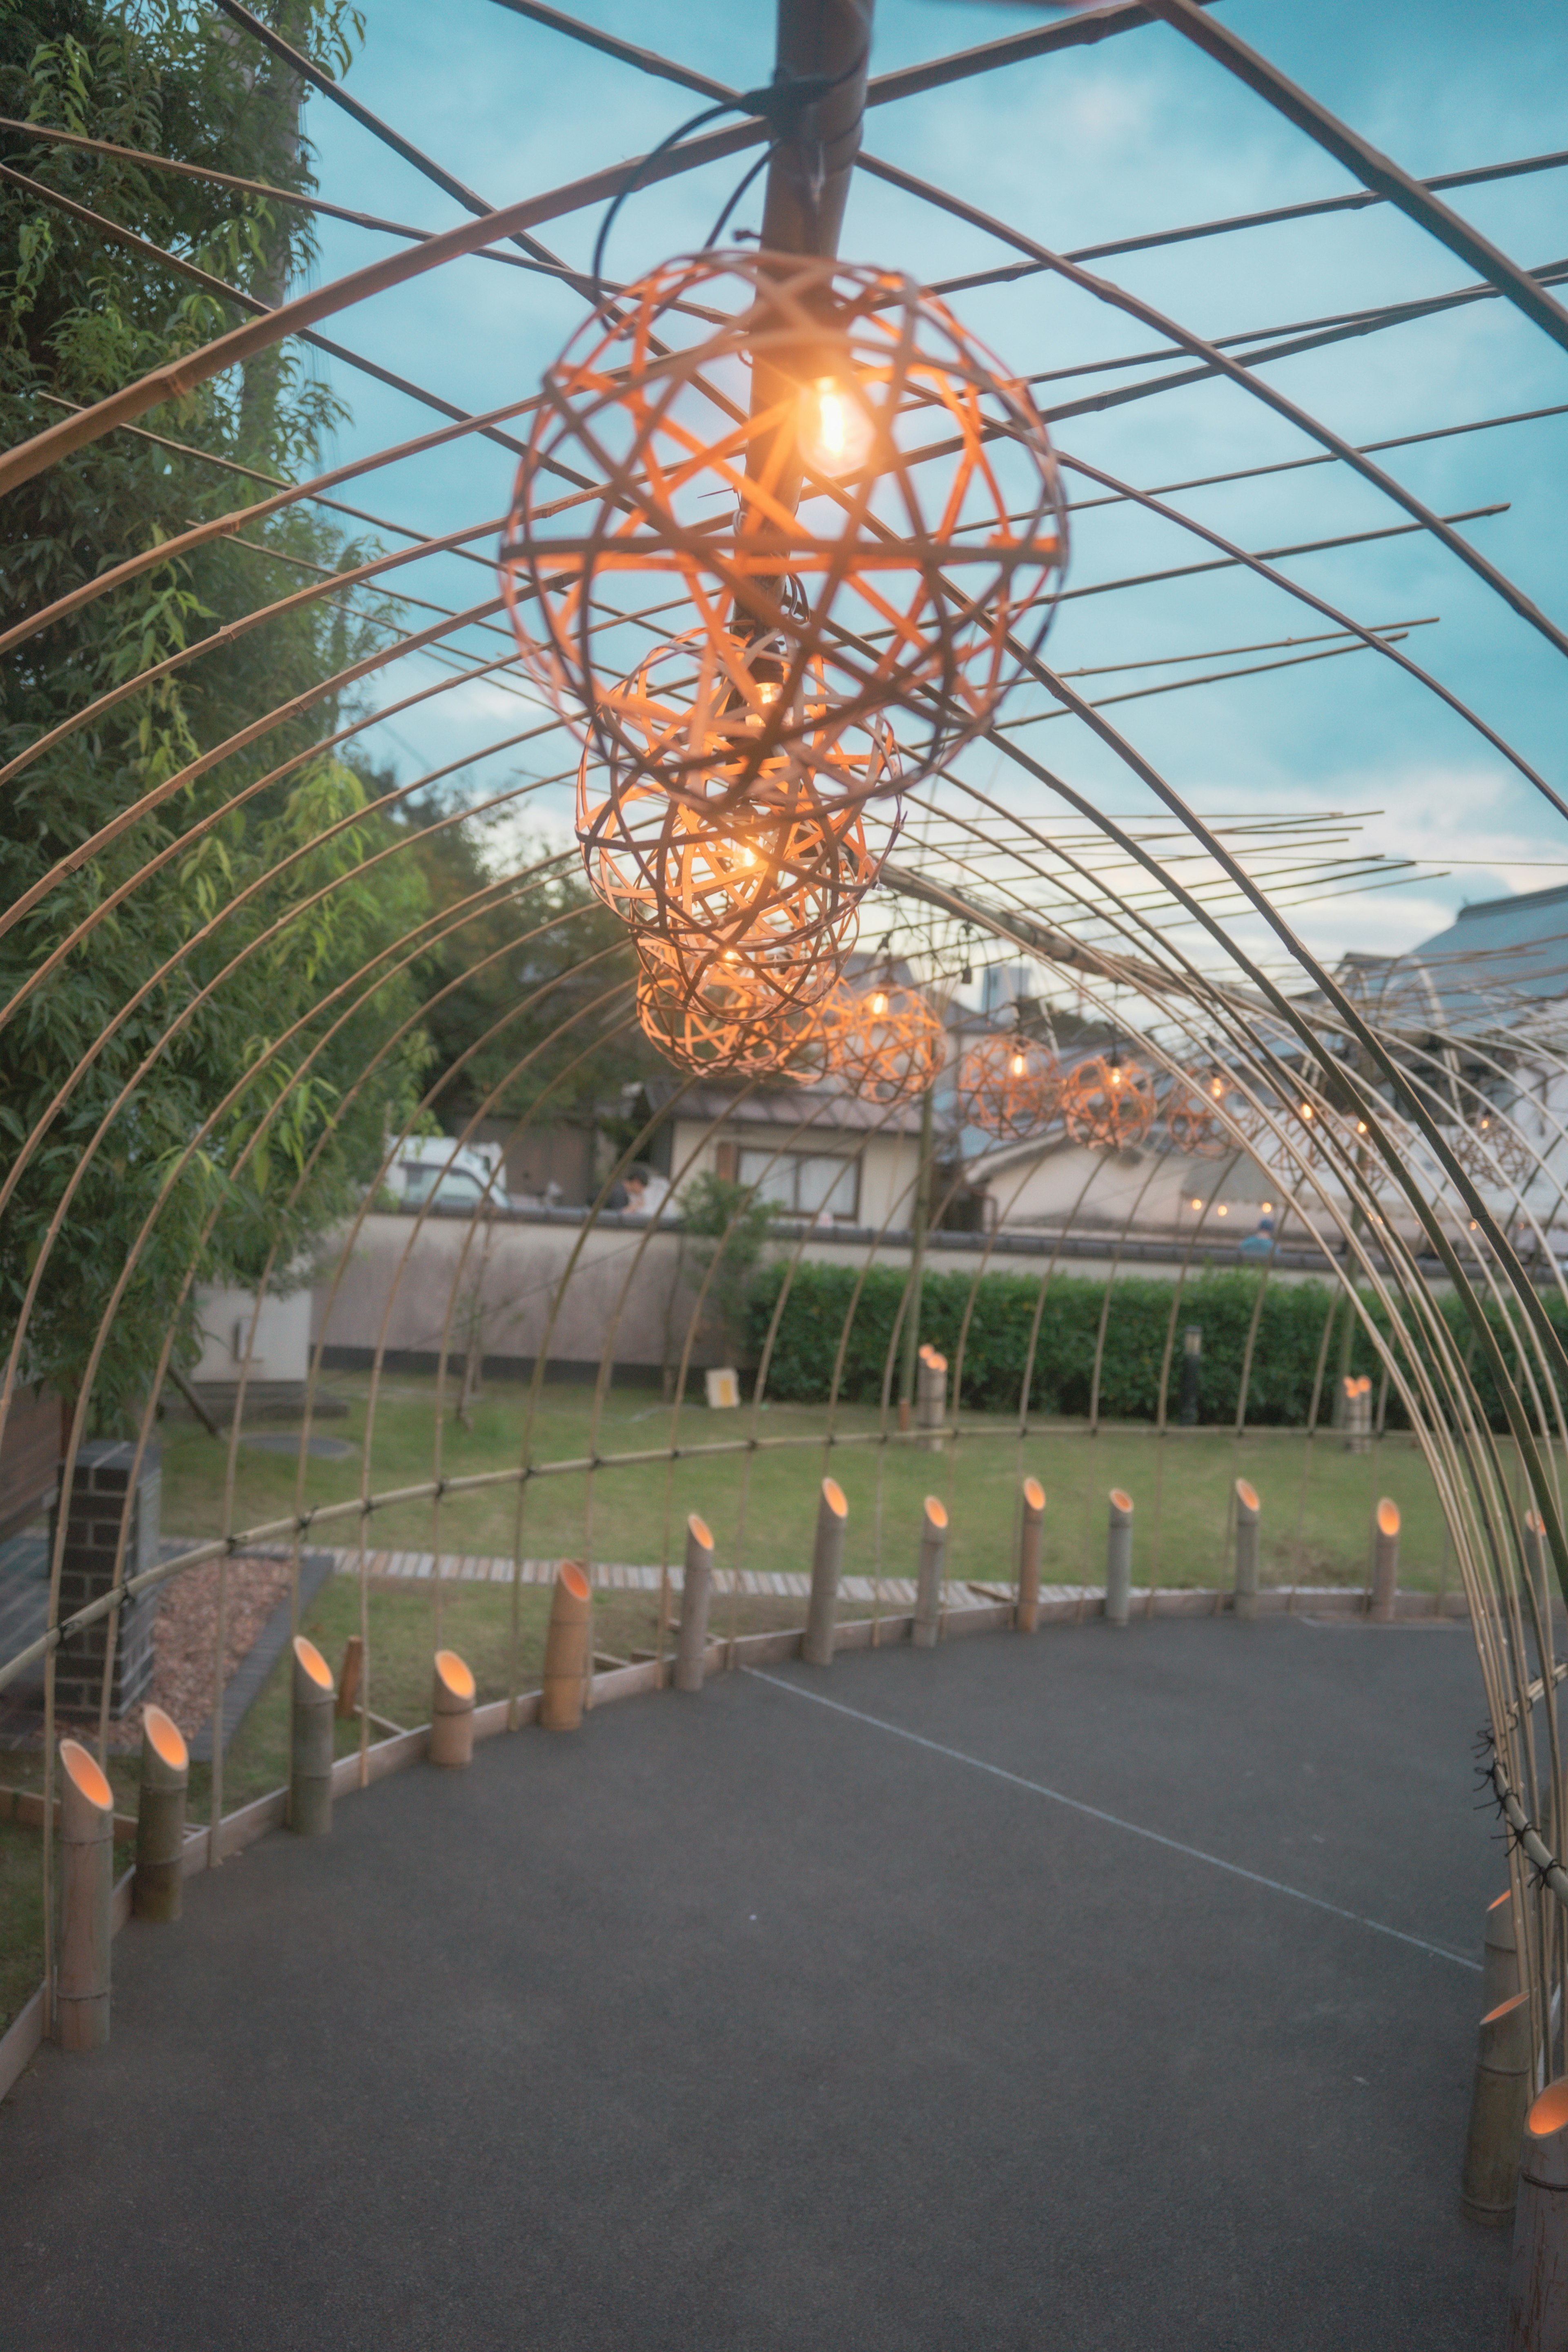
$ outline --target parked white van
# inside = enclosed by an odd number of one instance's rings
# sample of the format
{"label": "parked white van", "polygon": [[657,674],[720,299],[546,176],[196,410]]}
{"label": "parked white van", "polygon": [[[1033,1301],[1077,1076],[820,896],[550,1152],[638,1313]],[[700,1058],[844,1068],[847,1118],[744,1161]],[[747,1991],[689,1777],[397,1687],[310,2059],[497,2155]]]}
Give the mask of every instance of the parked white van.
{"label": "parked white van", "polygon": [[402,1145],[387,1172],[386,1183],[401,1208],[473,1209],[481,1203],[503,1210],[512,1205],[504,1183],[498,1171],[501,1155],[500,1145],[455,1145],[449,1138],[429,1136],[409,1139]]}

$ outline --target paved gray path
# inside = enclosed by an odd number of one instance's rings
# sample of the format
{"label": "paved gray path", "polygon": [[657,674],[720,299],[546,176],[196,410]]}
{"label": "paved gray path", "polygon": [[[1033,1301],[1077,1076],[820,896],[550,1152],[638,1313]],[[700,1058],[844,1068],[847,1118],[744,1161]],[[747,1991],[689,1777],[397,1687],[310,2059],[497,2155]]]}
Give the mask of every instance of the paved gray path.
{"label": "paved gray path", "polygon": [[1508,2246],[1459,2217],[1456,2185],[1478,2003],[1480,1912],[1503,1878],[1490,1816],[1472,1811],[1470,1743],[1482,1706],[1468,1630],[1174,1621],[863,1654],[604,1708],[575,1738],[531,1732],[488,1744],[467,1776],[416,1769],[342,1803],[330,1842],[272,1837],[189,1888],[180,1927],[131,1927],[119,1941],[113,2044],[87,2060],[46,2051],[0,2112],[1,2340],[36,2352],[566,2347],[568,2352],[1495,2352]]}

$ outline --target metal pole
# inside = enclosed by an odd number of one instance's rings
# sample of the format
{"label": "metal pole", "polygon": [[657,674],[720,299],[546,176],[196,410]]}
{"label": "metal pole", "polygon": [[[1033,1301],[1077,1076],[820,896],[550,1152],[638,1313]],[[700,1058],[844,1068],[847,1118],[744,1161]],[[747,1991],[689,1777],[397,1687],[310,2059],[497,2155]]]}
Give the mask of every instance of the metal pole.
{"label": "metal pole", "polygon": [[689,1516],[674,1687],[683,1692],[698,1692],[703,1687],[713,1549],[713,1538],[705,1522],[696,1513]]}
{"label": "metal pole", "polygon": [[1392,1622],[1394,1619],[1398,1576],[1400,1515],[1396,1505],[1385,1496],[1377,1505],[1374,1519],[1373,1591],[1369,1614],[1373,1622]]}
{"label": "metal pole", "polygon": [[1046,1496],[1042,1484],[1031,1476],[1023,1481],[1016,1628],[1020,1632],[1033,1633],[1037,1627],[1043,1522]]}
{"label": "metal pole", "polygon": [[1133,1506],[1132,1500],[1123,1490],[1114,1489],[1110,1491],[1107,1551],[1105,1615],[1108,1622],[1124,1628],[1128,1623],[1130,1605]]}
{"label": "metal pole", "polygon": [[832,1664],[837,1595],[847,1509],[847,1499],[836,1480],[823,1479],[813,1563],[807,1625],[801,1653],[805,1662],[825,1667]]}
{"label": "metal pole", "polygon": [[940,1499],[929,1495],[926,1498],[917,1574],[917,1594],[912,1640],[915,1646],[931,1648],[936,1645],[940,1631],[942,1586],[949,1515]]}
{"label": "metal pole", "polygon": [[1234,1612],[1238,1619],[1255,1619],[1258,1612],[1258,1571],[1260,1541],[1260,1500],[1255,1488],[1246,1480],[1238,1477],[1235,1483],[1236,1534]]}

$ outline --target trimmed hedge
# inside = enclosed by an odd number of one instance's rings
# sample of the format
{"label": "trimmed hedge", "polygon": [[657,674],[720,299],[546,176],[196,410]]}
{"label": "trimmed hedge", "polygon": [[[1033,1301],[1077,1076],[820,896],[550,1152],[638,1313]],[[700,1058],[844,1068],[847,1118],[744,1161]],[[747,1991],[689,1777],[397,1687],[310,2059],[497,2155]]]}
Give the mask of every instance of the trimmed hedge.
{"label": "trimmed hedge", "polygon": [[[1251,1424],[1305,1424],[1326,1317],[1340,1291],[1321,1281],[1267,1286],[1253,1350],[1247,1418]],[[782,1402],[824,1402],[858,1276],[852,1267],[810,1262],[796,1266],[772,1355],[767,1393]],[[1173,1422],[1179,1399],[1181,1328],[1195,1322],[1204,1333],[1200,1420],[1214,1424],[1235,1421],[1244,1350],[1262,1275],[1239,1268],[1190,1274],[1183,1291],[1166,1411]],[[1100,1374],[1099,1413],[1108,1420],[1153,1420],[1173,1289],[1171,1281],[1131,1276],[1114,1282]],[[1017,1412],[1029,1333],[1039,1295],[1039,1277],[994,1273],[980,1279],[964,1349],[962,1406],[972,1411]],[[1105,1284],[1057,1274],[1049,1282],[1037,1342],[1029,1409],[1037,1415],[1087,1416]],[[900,1269],[872,1267],[860,1293],[840,1378],[841,1401],[875,1404],[879,1401],[888,1349],[907,1278]],[[926,1271],[920,1332],[955,1365],[960,1331],[973,1284],[970,1275]],[[780,1259],[761,1269],[747,1295],[748,1360],[758,1363],[786,1268]],[[1471,1371],[1495,1428],[1505,1425],[1489,1367],[1476,1351]],[[1357,1321],[1351,1369],[1378,1380],[1381,1369],[1370,1338]],[[1470,1331],[1460,1301],[1446,1297],[1441,1307],[1464,1352]],[[1340,1344],[1337,1331],[1331,1344],[1320,1418],[1328,1421]],[[1553,1323],[1568,1340],[1568,1313],[1552,1293],[1545,1301]],[[1405,1425],[1404,1409],[1391,1386],[1386,1411],[1389,1425]]]}

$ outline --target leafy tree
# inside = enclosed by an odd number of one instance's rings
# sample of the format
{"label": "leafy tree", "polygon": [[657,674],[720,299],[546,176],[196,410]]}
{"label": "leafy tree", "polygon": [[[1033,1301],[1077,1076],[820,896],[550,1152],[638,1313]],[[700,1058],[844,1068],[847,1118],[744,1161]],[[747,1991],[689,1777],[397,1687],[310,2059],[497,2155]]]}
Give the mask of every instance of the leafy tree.
{"label": "leafy tree", "polygon": [[[111,1284],[150,1213],[156,1228],[116,1319],[93,1391],[94,1425],[121,1426],[146,1390],[175,1296],[194,1256],[205,1279],[252,1281],[269,1257],[284,1270],[358,1192],[415,1091],[428,1049],[417,1028],[379,1065],[377,1050],[420,1002],[409,976],[333,993],[394,948],[428,910],[426,879],[406,856],[365,865],[400,838],[351,769],[319,747],[343,718],[329,694],[213,766],[57,883],[0,943],[0,1163],[12,1162],[69,1071],[87,1067],[21,1179],[0,1233],[0,1337],[9,1341],[43,1237],[69,1178],[82,1178],[45,1271],[26,1347],[27,1377],[77,1395]],[[312,185],[295,85],[189,0],[16,0],[0,17],[0,113],[305,191]],[[265,490],[215,459],[299,479],[342,410],[290,348],[168,405],[53,467],[6,501],[3,572],[8,621]],[[0,811],[0,904],[10,904],[112,819],[278,705],[317,688],[383,635],[385,610],[340,591],[213,647],[53,745],[5,786]],[[0,429],[17,440],[233,324],[229,305],[8,183],[0,187]],[[0,751],[8,761],[106,691],[363,555],[304,502],[142,574],[30,638],[5,663]],[[145,167],[11,135],[6,158],[38,181],[271,302],[314,257],[310,214]],[[341,0],[292,0],[273,13],[289,37],[344,67],[360,22]],[[135,876],[136,887],[18,1007],[14,995],[80,921]],[[151,876],[146,863],[205,818],[216,822]],[[174,1361],[191,1361],[198,1343],[187,1304]],[[179,1160],[229,1095],[234,1097],[182,1173]],[[102,1118],[112,1113],[104,1145],[83,1161]]]}
{"label": "leafy tree", "polygon": [[761,1257],[769,1239],[775,1213],[774,1204],[760,1197],[755,1190],[706,1170],[682,1188],[679,1202],[700,1280],[706,1279],[704,1322],[726,1349],[738,1356],[744,1350],[753,1361],[760,1354],[768,1318],[748,1310]]}

